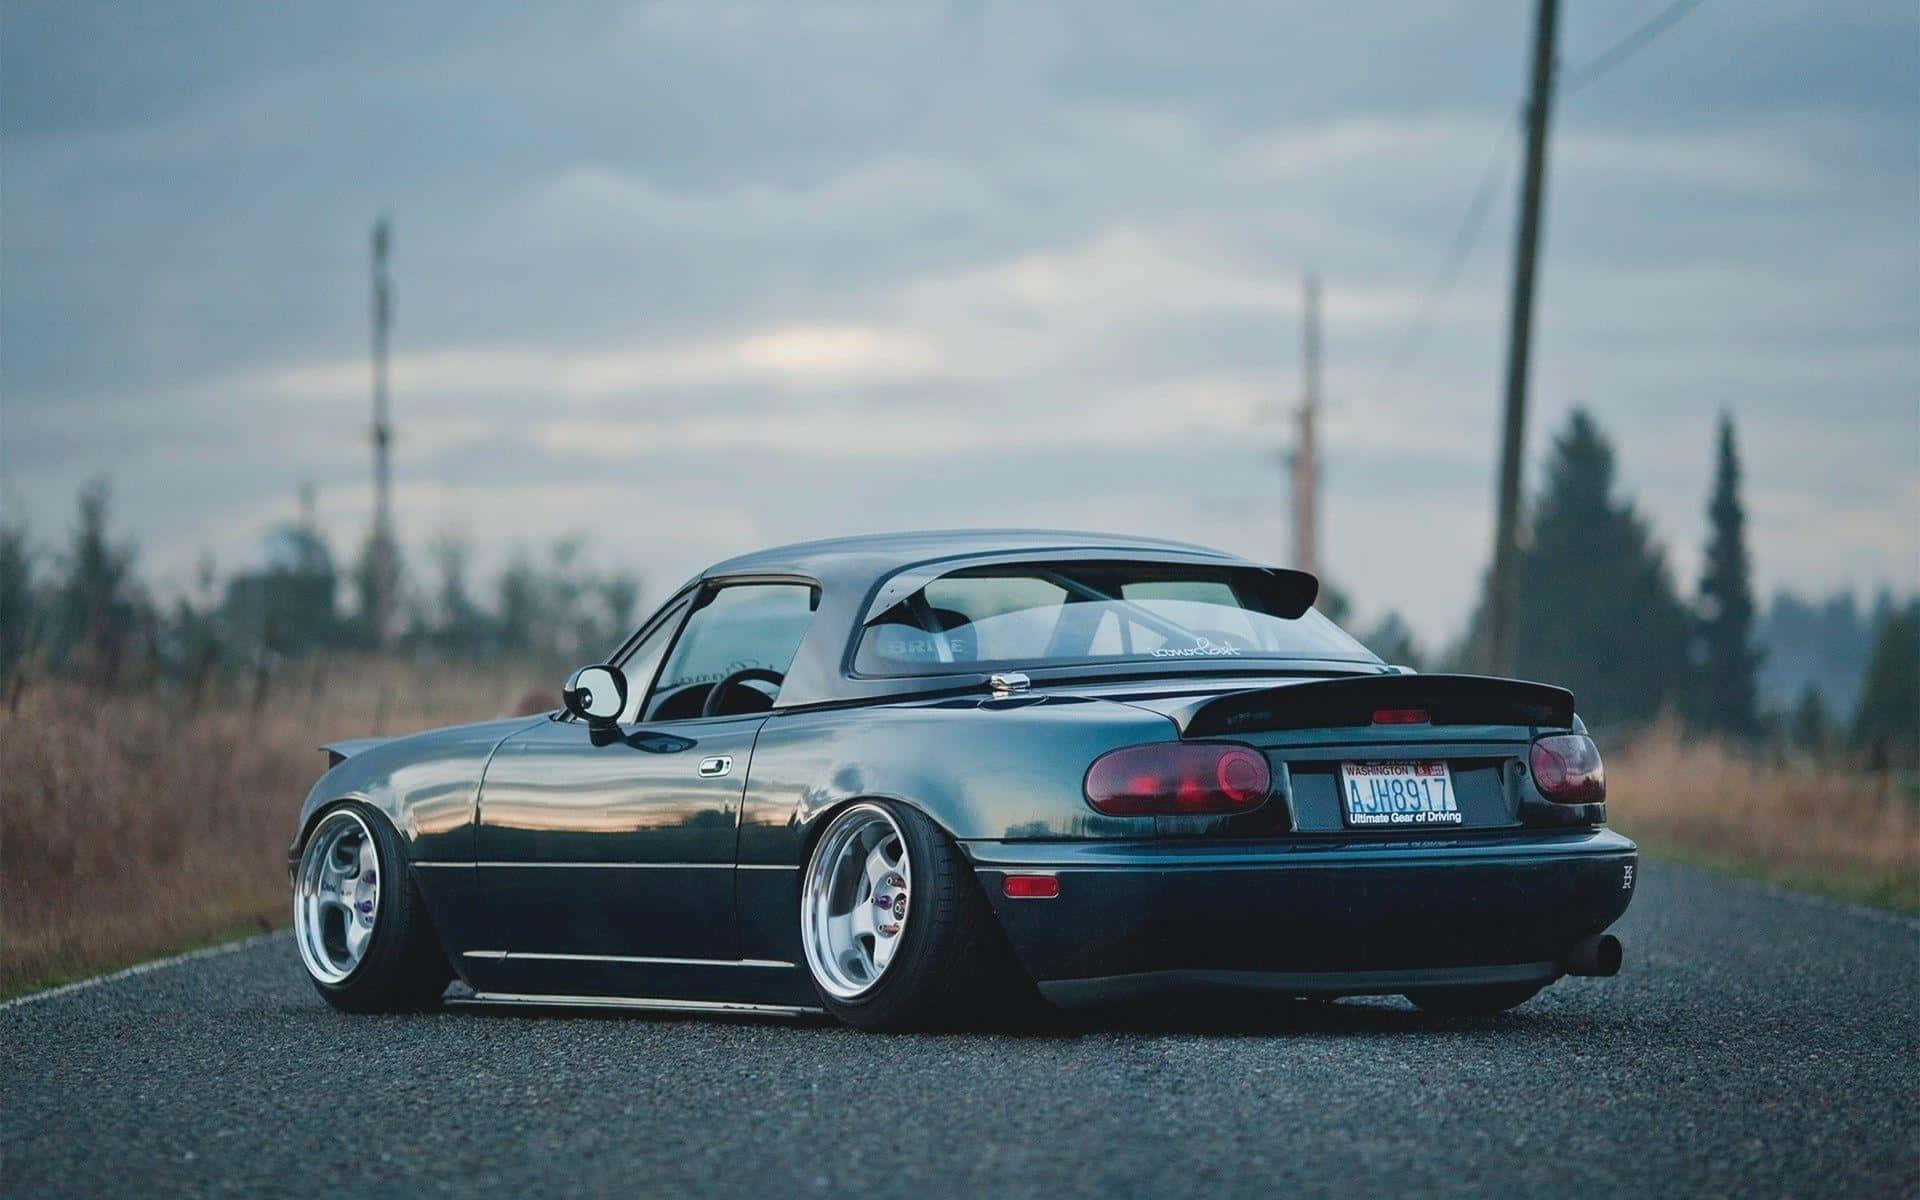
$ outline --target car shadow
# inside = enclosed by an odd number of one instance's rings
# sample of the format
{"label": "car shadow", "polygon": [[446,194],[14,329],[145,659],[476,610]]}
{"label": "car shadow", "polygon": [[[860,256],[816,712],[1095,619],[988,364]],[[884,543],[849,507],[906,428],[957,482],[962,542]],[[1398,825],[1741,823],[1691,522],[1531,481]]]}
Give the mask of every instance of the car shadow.
{"label": "car shadow", "polygon": [[[1243,1037],[1310,1036],[1320,1037],[1481,1033],[1547,1034],[1576,1028],[1589,1033],[1626,1022],[1645,1029],[1652,1014],[1624,1014],[1583,1006],[1571,1008],[1533,1001],[1507,1012],[1483,1016],[1429,1014],[1396,997],[1355,997],[1336,1000],[1293,998],[1256,993],[1207,992],[1169,994],[1095,1007],[1070,1009],[1030,1008],[922,1031],[921,1036],[1016,1038],[1042,1040],[1121,1035]],[[856,1033],[826,1014],[593,1008],[536,1002],[476,1002],[456,988],[448,996],[447,1010],[467,1018],[635,1021],[647,1023],[706,1022]]]}
{"label": "car shadow", "polygon": [[1527,1027],[1533,1020],[1523,1009],[1480,1018],[1431,1015],[1398,1000],[1368,999],[1332,1001],[1291,998],[1244,999],[1236,996],[1197,995],[1135,1002],[1124,1006],[1073,1011],[1061,1014],[1061,1034],[1127,1033],[1232,1036],[1379,1034]]}
{"label": "car shadow", "polygon": [[[1517,1031],[1560,1024],[1520,1011],[1488,1017],[1443,1017],[1381,1003],[1286,1001],[1260,1006],[1224,1006],[1210,1000],[1201,1004],[1147,1005],[1022,1014],[1016,1021],[983,1020],[921,1031],[921,1036],[968,1038],[984,1036],[1050,1040],[1108,1035],[1253,1037],[1405,1034],[1486,1030]],[[604,1009],[539,1003],[472,1003],[453,999],[447,1009],[466,1018],[504,1020],[633,1021],[645,1023],[709,1022],[781,1028],[854,1031],[824,1014],[775,1015],[752,1013]]]}

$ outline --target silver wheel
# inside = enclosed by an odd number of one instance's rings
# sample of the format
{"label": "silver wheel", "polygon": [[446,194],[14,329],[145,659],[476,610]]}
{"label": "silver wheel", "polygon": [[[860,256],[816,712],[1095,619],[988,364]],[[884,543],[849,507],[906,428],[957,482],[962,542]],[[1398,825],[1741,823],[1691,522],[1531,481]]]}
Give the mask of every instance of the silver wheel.
{"label": "silver wheel", "polygon": [[803,943],[813,977],[829,995],[842,1000],[857,998],[872,989],[886,971],[905,935],[910,911],[911,868],[901,829],[884,807],[862,802],[837,815],[814,849],[803,880],[801,910]]}
{"label": "silver wheel", "polygon": [[358,967],[370,942],[380,910],[380,874],[377,849],[371,829],[352,809],[339,809],[323,818],[307,842],[296,875],[294,905],[296,938],[305,966],[316,979],[333,985],[342,982]]}

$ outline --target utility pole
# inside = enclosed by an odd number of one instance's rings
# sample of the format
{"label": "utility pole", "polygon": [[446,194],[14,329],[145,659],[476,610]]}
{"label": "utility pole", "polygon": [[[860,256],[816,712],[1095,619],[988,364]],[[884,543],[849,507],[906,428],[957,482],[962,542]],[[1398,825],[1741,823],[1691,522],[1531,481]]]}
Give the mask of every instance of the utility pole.
{"label": "utility pole", "polygon": [[1302,572],[1317,573],[1317,509],[1318,475],[1316,422],[1320,396],[1319,282],[1310,274],[1304,278],[1302,347],[1303,393],[1297,416],[1296,448],[1291,460],[1293,495],[1293,566]]}
{"label": "utility pole", "polygon": [[1538,0],[1527,118],[1527,151],[1521,191],[1505,392],[1505,416],[1492,573],[1489,590],[1487,664],[1493,674],[1508,674],[1514,670],[1514,614],[1517,603],[1515,572],[1518,555],[1518,529],[1533,300],[1552,91],[1557,0]]}
{"label": "utility pole", "polygon": [[388,335],[391,312],[389,266],[390,230],[386,218],[378,220],[372,232],[372,384],[374,413],[372,431],[376,490],[373,540],[370,548],[371,596],[370,628],[376,643],[381,649],[391,648],[397,564],[391,508],[390,425],[387,369]]}

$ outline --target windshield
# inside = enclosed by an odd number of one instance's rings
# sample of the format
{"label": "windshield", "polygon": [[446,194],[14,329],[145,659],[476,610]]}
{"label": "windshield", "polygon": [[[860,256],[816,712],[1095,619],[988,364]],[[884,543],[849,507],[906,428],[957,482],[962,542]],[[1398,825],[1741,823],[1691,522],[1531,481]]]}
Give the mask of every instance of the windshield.
{"label": "windshield", "polygon": [[1271,589],[1257,586],[1267,575],[1257,568],[1128,563],[1063,563],[967,568],[936,578],[871,621],[863,631],[855,656],[855,671],[871,675],[904,675],[1117,662],[1306,659],[1379,663],[1372,653],[1316,610],[1289,617],[1270,609]]}

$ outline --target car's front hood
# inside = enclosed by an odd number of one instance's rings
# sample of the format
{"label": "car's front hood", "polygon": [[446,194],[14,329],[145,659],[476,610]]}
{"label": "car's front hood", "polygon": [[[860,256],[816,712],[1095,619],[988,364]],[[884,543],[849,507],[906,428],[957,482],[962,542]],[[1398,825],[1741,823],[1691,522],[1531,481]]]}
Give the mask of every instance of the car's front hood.
{"label": "car's front hood", "polygon": [[391,736],[338,739],[322,745],[320,749],[329,755],[329,767],[380,748],[405,743],[423,755],[430,755],[446,744],[467,744],[477,734],[498,739],[546,719],[544,714],[503,717]]}

